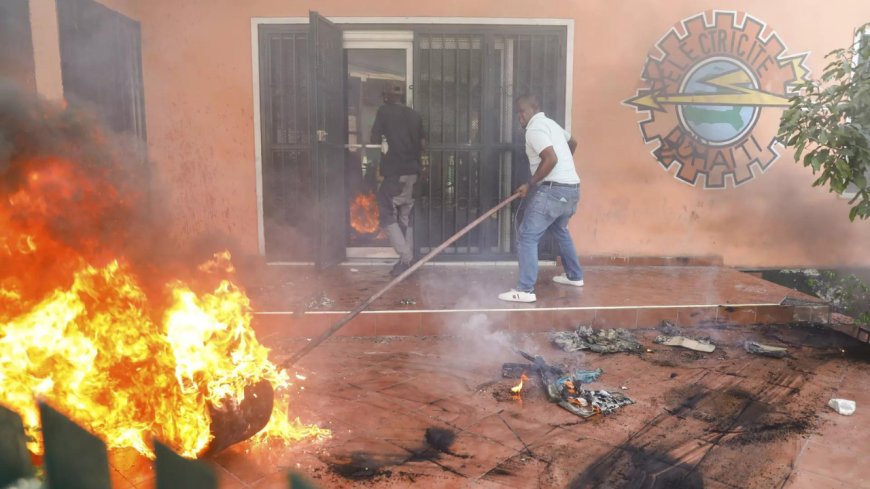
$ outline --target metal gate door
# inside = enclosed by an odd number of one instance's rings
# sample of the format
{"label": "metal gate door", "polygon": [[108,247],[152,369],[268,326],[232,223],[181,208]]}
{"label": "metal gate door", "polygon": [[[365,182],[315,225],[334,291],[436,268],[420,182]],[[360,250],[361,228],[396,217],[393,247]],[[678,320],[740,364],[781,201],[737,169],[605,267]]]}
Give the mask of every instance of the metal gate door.
{"label": "metal gate door", "polygon": [[[429,145],[424,159],[419,202],[416,217],[415,233],[419,253],[425,253],[484,212],[509,196],[518,183],[527,181],[530,176],[524,149],[524,135],[512,108],[515,96],[530,93],[538,94],[547,115],[563,125],[565,116],[565,52],[566,32],[564,28],[482,27],[469,26],[440,32],[426,29],[415,33],[415,107],[423,117]],[[460,240],[445,252],[445,259],[478,260],[513,259],[515,232],[512,209],[506,209]],[[543,242],[542,258],[554,257],[552,241],[548,239]]]}
{"label": "metal gate door", "polygon": [[344,259],[346,215],[345,204],[343,143],[345,138],[344,63],[340,29],[312,11],[309,25],[264,25],[259,27],[259,51],[263,217],[266,257],[271,261],[314,262],[324,268]]}
{"label": "metal gate door", "polygon": [[317,228],[319,217],[311,211],[317,208],[316,186],[310,149],[308,29],[306,25],[261,25],[258,33],[259,41],[260,92],[263,218],[266,258],[271,261],[314,262],[316,258],[316,240],[311,230]]}
{"label": "metal gate door", "polygon": [[310,119],[313,124],[311,149],[315,166],[319,217],[317,256],[317,265],[322,268],[337,264],[345,258],[346,246],[346,226],[347,212],[344,181],[344,145],[346,138],[346,110],[344,84],[345,77],[344,58],[341,29],[315,12],[311,12],[309,21],[310,85],[312,93],[310,100]]}

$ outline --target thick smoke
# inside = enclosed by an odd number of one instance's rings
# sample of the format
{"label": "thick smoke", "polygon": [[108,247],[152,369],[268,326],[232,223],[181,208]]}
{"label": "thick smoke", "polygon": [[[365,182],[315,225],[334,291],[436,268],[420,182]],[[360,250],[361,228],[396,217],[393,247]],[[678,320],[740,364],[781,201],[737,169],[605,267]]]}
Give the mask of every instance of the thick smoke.
{"label": "thick smoke", "polygon": [[181,246],[166,238],[171,212],[162,206],[162,192],[151,184],[148,164],[126,138],[114,134],[91,113],[46,100],[6,83],[0,83],[0,288],[14,290],[24,298],[37,300],[50,290],[69,286],[75,271],[85,264],[100,267],[116,259],[130,267],[139,278],[147,294],[154,299],[161,297],[166,283],[177,279],[187,281],[196,289],[213,286],[219,274],[204,274],[196,268],[216,252],[237,249],[227,237],[205,234],[191,244]]}

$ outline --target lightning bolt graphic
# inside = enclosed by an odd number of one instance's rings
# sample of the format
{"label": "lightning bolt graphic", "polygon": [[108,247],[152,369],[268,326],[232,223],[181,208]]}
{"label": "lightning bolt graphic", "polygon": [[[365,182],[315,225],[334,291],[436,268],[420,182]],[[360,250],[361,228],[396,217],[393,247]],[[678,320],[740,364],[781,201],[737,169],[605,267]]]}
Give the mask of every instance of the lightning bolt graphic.
{"label": "lightning bolt graphic", "polygon": [[702,80],[700,81],[708,85],[729,90],[729,93],[701,93],[689,94],[685,93],[673,94],[649,93],[637,96],[628,100],[627,103],[643,110],[654,110],[664,112],[663,105],[710,105],[733,106],[765,106],[772,107],[789,105],[790,98],[744,86],[752,81],[747,73],[741,70],[736,70]]}

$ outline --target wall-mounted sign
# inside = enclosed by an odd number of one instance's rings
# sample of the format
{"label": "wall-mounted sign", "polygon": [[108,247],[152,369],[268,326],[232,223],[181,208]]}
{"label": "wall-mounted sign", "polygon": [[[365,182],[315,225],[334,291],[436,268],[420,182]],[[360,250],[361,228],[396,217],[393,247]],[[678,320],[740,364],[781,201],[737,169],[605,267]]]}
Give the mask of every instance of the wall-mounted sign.
{"label": "wall-mounted sign", "polygon": [[781,113],[793,91],[793,85],[808,75],[804,54],[787,55],[785,46],[776,33],[758,19],[742,13],[717,11],[706,17],[702,14],[684,20],[674,27],[656,44],[657,52],[648,57],[641,76],[646,86],[624,102],[649,115],[640,125],[645,143],[657,143],[652,154],[666,170],[676,167],[675,175],[677,179],[692,185],[703,183],[705,188],[727,188],[729,180],[734,187],[748,182],[768,168],[779,156],[775,148],[776,124],[757,124],[763,111],[775,110]]}

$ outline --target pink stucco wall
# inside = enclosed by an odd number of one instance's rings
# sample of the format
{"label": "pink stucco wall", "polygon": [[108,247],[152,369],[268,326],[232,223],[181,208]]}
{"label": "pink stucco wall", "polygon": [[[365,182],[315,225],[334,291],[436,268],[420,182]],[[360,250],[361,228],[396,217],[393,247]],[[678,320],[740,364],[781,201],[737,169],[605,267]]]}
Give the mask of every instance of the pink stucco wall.
{"label": "pink stucco wall", "polygon": [[[175,215],[169,227],[174,236],[188,239],[211,228],[234,235],[246,251],[257,251],[251,17],[303,17],[312,8],[327,16],[406,16],[574,18],[572,131],[580,142],[578,165],[583,181],[581,210],[570,226],[583,255],[722,255],[728,265],[756,267],[870,265],[870,222],[849,222],[846,202],[822,189],[812,189],[812,172],[796,164],[787,152],[764,174],[737,188],[710,190],[680,183],[657,163],[642,140],[638,124],[642,116],[622,103],[641,87],[640,71],[653,46],[676,22],[710,8],[745,11],[767,23],[782,38],[790,53],[809,51],[808,65],[815,74],[822,70],[824,53],[849,43],[855,26],[870,19],[870,2],[863,0],[833,0],[822,5],[808,0],[734,1],[697,0],[601,2],[563,1],[532,4],[510,0],[368,1],[198,0],[104,0],[141,21],[149,145],[157,181],[166,193],[162,197]],[[775,131],[778,111],[768,110],[759,124],[768,131]]]}

